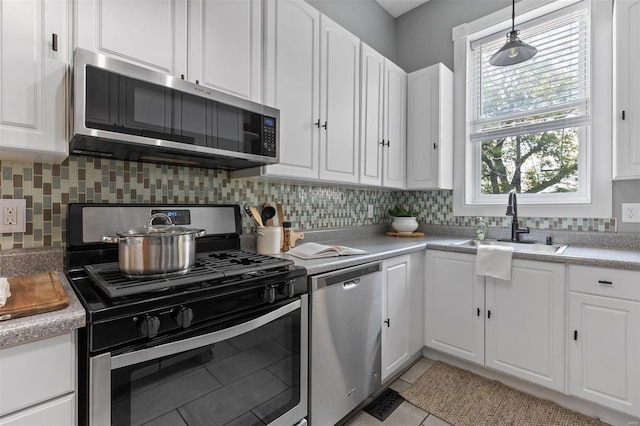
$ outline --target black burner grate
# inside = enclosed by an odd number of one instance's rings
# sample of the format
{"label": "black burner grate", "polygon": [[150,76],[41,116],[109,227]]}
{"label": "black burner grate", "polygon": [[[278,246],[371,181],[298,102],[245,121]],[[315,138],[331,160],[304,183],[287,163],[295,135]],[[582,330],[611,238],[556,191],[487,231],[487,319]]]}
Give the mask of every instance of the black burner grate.
{"label": "black burner grate", "polygon": [[119,297],[154,291],[208,281],[217,281],[244,274],[254,274],[260,271],[273,270],[293,265],[293,260],[283,259],[246,252],[233,250],[234,251],[207,252],[197,254],[195,263],[189,273],[177,276],[170,276],[151,279],[133,279],[125,277],[120,271],[117,262],[89,265],[84,267],[87,272],[104,291],[111,297]]}

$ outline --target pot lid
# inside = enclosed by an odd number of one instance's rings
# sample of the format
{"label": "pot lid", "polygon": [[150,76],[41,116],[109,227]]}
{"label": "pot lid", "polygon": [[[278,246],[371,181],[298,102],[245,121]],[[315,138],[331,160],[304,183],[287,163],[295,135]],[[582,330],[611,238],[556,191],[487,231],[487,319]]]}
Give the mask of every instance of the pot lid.
{"label": "pot lid", "polygon": [[[121,237],[155,236],[193,234],[201,232],[203,230],[173,225],[170,217],[163,213],[155,213],[148,218],[146,226],[143,226],[127,230],[118,231],[116,234]],[[163,225],[154,225],[153,222],[156,218],[162,219],[167,223]]]}
{"label": "pot lid", "polygon": [[143,226],[127,230],[119,230],[116,234],[121,237],[155,236],[172,235],[185,235],[199,232],[199,229],[170,225],[154,225],[150,226]]}

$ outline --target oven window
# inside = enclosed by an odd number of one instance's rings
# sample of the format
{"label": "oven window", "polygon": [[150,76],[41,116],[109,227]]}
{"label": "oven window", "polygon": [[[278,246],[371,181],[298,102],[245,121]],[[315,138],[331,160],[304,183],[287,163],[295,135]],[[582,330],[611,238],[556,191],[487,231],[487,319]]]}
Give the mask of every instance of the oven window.
{"label": "oven window", "polygon": [[242,335],[207,346],[137,364],[112,371],[112,425],[257,425],[268,424],[300,403],[300,309]]}

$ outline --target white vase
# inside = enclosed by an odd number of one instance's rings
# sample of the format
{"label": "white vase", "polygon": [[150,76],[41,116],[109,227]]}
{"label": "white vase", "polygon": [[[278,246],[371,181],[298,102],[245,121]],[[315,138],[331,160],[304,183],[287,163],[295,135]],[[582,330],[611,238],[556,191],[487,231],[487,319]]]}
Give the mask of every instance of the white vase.
{"label": "white vase", "polygon": [[392,224],[393,229],[398,233],[403,234],[410,234],[418,228],[418,223],[416,217],[394,217]]}

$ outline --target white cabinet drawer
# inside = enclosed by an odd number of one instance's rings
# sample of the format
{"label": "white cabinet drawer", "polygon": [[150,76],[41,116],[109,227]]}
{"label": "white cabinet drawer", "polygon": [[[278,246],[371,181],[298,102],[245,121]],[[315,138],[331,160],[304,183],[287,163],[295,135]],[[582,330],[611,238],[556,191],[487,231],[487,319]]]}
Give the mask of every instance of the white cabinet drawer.
{"label": "white cabinet drawer", "polygon": [[59,398],[0,419],[0,426],[32,426],[36,425],[59,426],[71,426],[75,425],[75,411],[76,407],[75,398],[75,394],[70,394]]}
{"label": "white cabinet drawer", "polygon": [[0,416],[37,404],[58,396],[73,392],[75,387],[75,350],[74,333],[62,335],[0,350]]}
{"label": "white cabinet drawer", "polygon": [[619,298],[640,301],[640,271],[617,270],[605,268],[571,265],[569,267],[569,285],[570,291],[574,291],[615,298]]}

